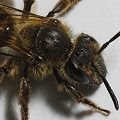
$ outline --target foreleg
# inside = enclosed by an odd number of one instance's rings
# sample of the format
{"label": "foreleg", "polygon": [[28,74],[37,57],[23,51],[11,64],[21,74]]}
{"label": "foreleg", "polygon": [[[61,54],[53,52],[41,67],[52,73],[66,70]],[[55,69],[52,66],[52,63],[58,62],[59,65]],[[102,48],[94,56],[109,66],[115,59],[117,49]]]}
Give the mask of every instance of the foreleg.
{"label": "foreleg", "polygon": [[97,106],[95,103],[88,99],[84,98],[80,91],[78,90],[72,85],[66,81],[59,75],[57,70],[54,69],[54,74],[56,78],[58,84],[65,89],[68,94],[69,94],[72,99],[78,103],[80,103],[80,102],[84,104],[88,105],[93,108],[102,112],[108,113],[106,114],[109,115],[110,113],[110,111],[105,109],[103,109]]}

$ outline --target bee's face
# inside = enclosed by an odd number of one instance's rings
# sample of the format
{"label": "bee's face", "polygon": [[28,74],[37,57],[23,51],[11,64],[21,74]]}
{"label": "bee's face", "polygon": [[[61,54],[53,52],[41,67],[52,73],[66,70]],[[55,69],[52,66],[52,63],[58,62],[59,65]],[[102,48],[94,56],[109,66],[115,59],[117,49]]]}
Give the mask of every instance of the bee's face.
{"label": "bee's face", "polygon": [[68,75],[79,82],[83,84],[91,84],[95,83],[96,85],[94,85],[95,87],[98,83],[99,85],[102,81],[101,79],[97,74],[95,70],[92,65],[93,64],[94,64],[98,67],[97,68],[101,74],[105,77],[107,72],[106,69],[104,62],[104,61],[101,55],[99,55],[97,56],[96,54],[100,47],[99,46],[99,45],[95,39],[85,34],[82,34],[76,39],[75,44],[75,48],[68,62],[67,63],[65,68]]}

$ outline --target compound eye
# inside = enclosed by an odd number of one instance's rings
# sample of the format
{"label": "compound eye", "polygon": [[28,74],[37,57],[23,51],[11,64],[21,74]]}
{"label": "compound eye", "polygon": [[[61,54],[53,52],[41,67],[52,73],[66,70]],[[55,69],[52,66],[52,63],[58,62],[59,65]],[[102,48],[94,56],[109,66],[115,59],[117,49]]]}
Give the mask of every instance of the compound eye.
{"label": "compound eye", "polygon": [[77,81],[82,84],[86,84],[90,83],[91,80],[92,82],[92,78],[89,76],[83,71],[79,68],[75,66],[72,62],[68,61],[65,66],[65,70],[68,75],[73,79]]}

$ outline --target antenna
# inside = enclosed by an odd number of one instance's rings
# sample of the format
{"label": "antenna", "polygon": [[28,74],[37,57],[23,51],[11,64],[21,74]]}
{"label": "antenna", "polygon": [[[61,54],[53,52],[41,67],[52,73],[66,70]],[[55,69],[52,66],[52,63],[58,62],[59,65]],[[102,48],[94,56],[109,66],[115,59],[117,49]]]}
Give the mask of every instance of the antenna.
{"label": "antenna", "polygon": [[94,64],[92,64],[92,65],[96,71],[99,76],[100,76],[104,83],[104,84],[106,87],[113,101],[114,105],[117,111],[119,108],[119,106],[118,101],[114,93],[106,79],[102,76]]}
{"label": "antenna", "polygon": [[107,42],[103,44],[101,48],[100,48],[96,54],[97,55],[101,53],[110,43],[117,39],[120,35],[120,31],[115,35]]}

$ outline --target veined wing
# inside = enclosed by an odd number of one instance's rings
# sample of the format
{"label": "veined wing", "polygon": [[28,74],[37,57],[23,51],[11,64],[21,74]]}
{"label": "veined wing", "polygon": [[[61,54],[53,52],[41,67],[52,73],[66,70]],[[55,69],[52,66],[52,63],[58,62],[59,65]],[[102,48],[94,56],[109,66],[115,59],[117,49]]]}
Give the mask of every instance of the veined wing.
{"label": "veined wing", "polygon": [[1,23],[3,18],[7,19],[6,20],[6,21],[9,20],[13,19],[12,20],[11,22],[7,21],[10,23],[19,24],[27,23],[25,24],[34,24],[38,23],[41,24],[49,21],[50,19],[51,18],[41,16],[34,14],[23,11],[18,9],[14,8],[1,4],[0,5],[0,21]]}
{"label": "veined wing", "polygon": [[7,46],[12,48],[17,51],[22,53],[23,54],[28,56],[30,55],[30,51],[28,47],[26,45],[25,47],[23,42],[27,42],[23,40],[22,40],[19,35],[20,30],[25,27],[25,26],[30,24],[34,25],[39,24],[39,25],[49,21],[49,18],[40,16],[30,13],[25,12],[21,10],[16,9],[11,7],[5,6],[7,5],[0,4],[0,47]]}

